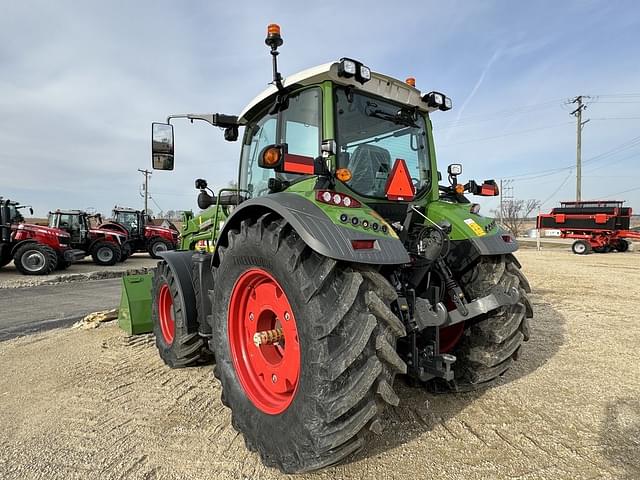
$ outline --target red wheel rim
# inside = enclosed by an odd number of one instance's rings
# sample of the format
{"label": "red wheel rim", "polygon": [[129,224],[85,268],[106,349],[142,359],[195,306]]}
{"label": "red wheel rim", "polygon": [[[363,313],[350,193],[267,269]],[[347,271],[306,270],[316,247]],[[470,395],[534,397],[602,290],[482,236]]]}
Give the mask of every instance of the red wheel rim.
{"label": "red wheel rim", "polygon": [[[262,269],[254,268],[243,273],[234,284],[230,300],[228,319],[228,333],[231,355],[237,376],[248,398],[260,410],[268,414],[276,415],[286,410],[294,398],[299,381],[300,369],[300,347],[295,318],[291,306],[283,289],[272,275]],[[255,345],[254,340],[255,333],[276,330],[281,330],[284,338],[275,343]]]}
{"label": "red wheel rim", "polygon": [[464,322],[461,322],[448,327],[441,328],[439,334],[440,348],[440,352],[447,353],[451,351],[456,345],[462,336],[464,329]]}
{"label": "red wheel rim", "polygon": [[175,320],[174,316],[173,299],[169,287],[166,283],[161,286],[158,298],[158,311],[160,327],[163,338],[168,345],[171,345],[174,339],[175,333]]}

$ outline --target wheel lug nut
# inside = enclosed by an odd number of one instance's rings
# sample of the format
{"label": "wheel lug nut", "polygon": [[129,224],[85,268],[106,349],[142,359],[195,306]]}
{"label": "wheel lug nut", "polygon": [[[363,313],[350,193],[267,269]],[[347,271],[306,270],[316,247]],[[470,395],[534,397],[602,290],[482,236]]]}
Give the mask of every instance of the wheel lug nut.
{"label": "wheel lug nut", "polygon": [[276,383],[277,381],[277,377],[274,373],[272,376],[272,383]]}
{"label": "wheel lug nut", "polygon": [[289,321],[290,319],[290,314],[287,312],[285,312],[284,317],[286,321]]}
{"label": "wheel lug nut", "polygon": [[252,311],[249,315],[249,320],[252,321],[254,320],[254,315]]}

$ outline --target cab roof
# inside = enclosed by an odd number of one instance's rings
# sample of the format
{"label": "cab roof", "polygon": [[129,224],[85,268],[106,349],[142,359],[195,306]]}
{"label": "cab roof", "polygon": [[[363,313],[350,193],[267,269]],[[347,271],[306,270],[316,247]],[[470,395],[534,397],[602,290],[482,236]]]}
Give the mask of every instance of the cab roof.
{"label": "cab roof", "polygon": [[[426,103],[422,101],[422,95],[420,91],[404,82],[376,72],[371,71],[371,79],[363,84],[359,83],[355,78],[346,78],[338,75],[339,62],[332,62],[310,68],[294,74],[282,81],[284,88],[296,85],[305,86],[317,84],[328,81],[341,85],[349,85],[360,91],[382,97],[391,101],[414,106],[424,112],[431,112],[438,109],[432,107],[428,107]],[[262,110],[268,101],[278,93],[276,85],[271,85],[254,98],[242,111],[239,116],[239,123],[243,125],[247,123],[252,116]]]}

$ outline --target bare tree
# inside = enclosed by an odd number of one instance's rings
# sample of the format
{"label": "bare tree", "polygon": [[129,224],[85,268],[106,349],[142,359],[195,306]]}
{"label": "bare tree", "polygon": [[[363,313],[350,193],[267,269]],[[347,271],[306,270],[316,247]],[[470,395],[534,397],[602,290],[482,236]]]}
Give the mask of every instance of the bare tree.
{"label": "bare tree", "polygon": [[523,228],[525,224],[532,216],[536,210],[540,207],[541,203],[540,201],[535,199],[523,200],[514,199],[504,202],[502,206],[502,212],[498,211],[496,212],[496,217],[500,223],[512,233],[516,237],[520,236],[523,232]]}

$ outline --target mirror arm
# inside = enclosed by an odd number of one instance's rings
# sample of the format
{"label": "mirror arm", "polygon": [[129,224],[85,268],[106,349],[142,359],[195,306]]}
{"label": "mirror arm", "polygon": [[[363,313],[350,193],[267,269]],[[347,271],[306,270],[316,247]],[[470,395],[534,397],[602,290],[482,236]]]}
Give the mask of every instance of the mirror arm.
{"label": "mirror arm", "polygon": [[225,128],[234,127],[238,127],[238,118],[235,116],[216,113],[212,114],[190,114],[175,114],[167,117],[167,124],[171,124],[171,120],[177,118],[186,118],[192,122],[195,120],[201,120],[207,122],[213,126]]}

